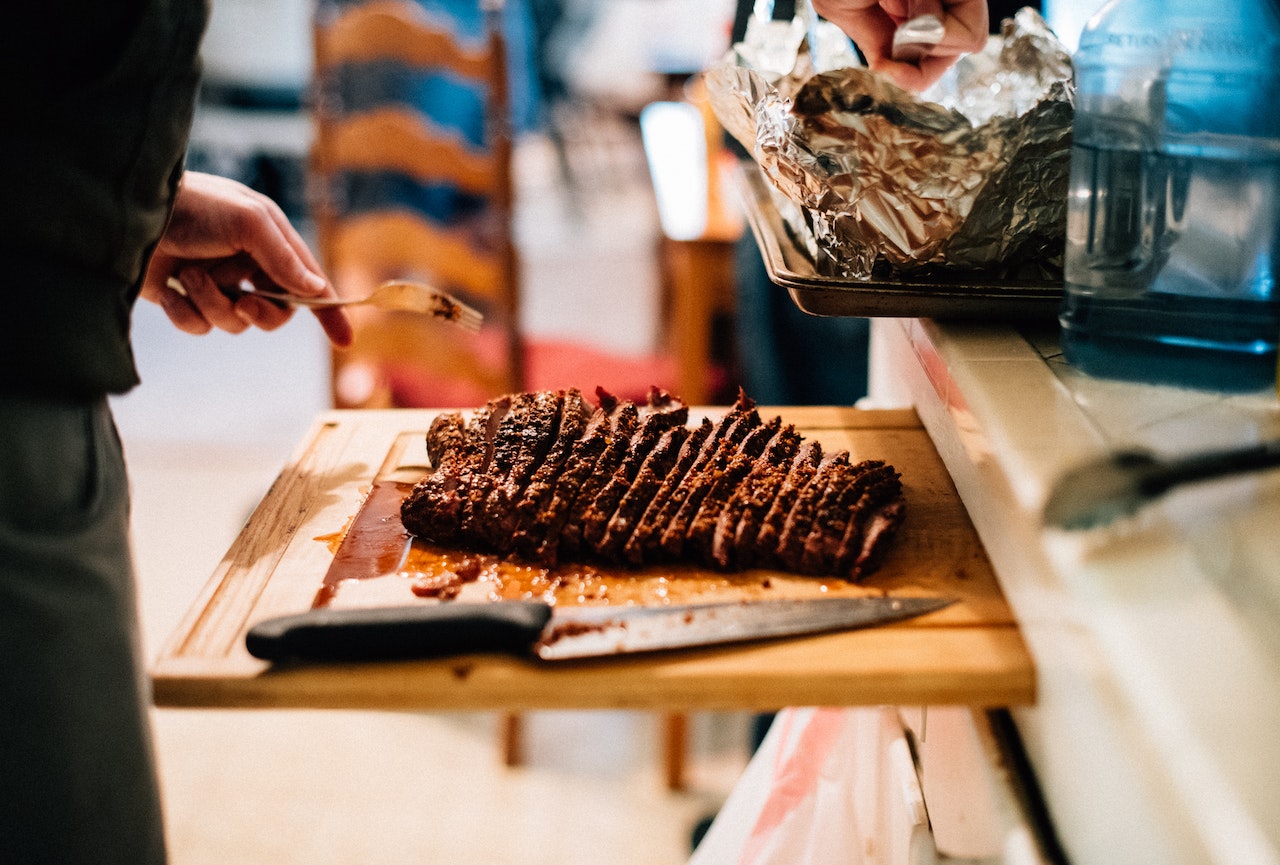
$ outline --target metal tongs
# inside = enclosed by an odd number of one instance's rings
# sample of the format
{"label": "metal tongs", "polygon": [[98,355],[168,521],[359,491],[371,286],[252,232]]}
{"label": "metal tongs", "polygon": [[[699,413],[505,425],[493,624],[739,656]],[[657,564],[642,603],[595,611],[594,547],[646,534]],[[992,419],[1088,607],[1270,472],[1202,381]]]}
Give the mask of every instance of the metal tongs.
{"label": "metal tongs", "polygon": [[1247,447],[1201,452],[1173,458],[1161,458],[1149,452],[1136,450],[1120,451],[1068,471],[1056,483],[1044,507],[1043,517],[1046,525],[1075,531],[1105,525],[1154,501],[1176,486],[1280,466],[1280,441],[1270,441]]}
{"label": "metal tongs", "polygon": [[[451,322],[468,331],[478,332],[483,321],[483,314],[455,297],[426,284],[397,278],[383,283],[366,296],[359,298],[303,297],[281,292],[254,288],[244,293],[296,306],[323,308],[369,305],[384,310],[410,312],[429,315]],[[169,287],[185,296],[187,291],[174,276],[166,280]]]}

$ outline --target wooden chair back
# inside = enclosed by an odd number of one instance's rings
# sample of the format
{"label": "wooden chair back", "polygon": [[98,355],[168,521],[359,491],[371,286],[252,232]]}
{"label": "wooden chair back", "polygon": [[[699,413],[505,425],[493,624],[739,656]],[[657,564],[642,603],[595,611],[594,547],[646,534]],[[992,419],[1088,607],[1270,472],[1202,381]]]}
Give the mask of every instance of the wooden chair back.
{"label": "wooden chair back", "polygon": [[[512,151],[504,40],[492,1],[479,11],[482,33],[458,34],[458,23],[436,19],[413,0],[320,0],[314,21],[314,138],[310,162],[311,197],[320,255],[341,295],[360,296],[388,278],[417,278],[456,294],[485,312],[486,325],[477,336],[426,316],[355,310],[356,343],[334,353],[333,400],[338,407],[385,407],[407,405],[403,393],[412,392],[415,405],[476,405],[499,393],[521,389],[523,376],[518,322],[519,272],[512,232]],[[451,124],[418,83],[429,80],[476,95],[480,136]],[[421,206],[420,201],[446,202],[443,215]]]}

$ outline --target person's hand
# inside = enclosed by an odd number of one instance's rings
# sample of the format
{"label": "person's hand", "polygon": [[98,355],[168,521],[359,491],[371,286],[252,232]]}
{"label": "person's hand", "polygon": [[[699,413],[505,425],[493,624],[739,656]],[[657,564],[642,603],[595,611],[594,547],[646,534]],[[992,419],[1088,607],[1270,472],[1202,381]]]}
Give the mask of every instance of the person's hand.
{"label": "person's hand", "polygon": [[[810,0],[813,10],[839,27],[850,37],[866,57],[869,68],[906,89],[921,91],[937,81],[961,55],[982,50],[988,37],[989,19],[986,0]],[[944,37],[925,57],[914,63],[895,61],[892,56],[893,36],[898,26],[908,20],[926,14],[936,15],[944,24]]]}
{"label": "person's hand", "polygon": [[[170,221],[150,261],[140,295],[160,306],[179,329],[192,334],[205,334],[213,327],[238,334],[252,325],[270,331],[284,324],[293,314],[292,308],[240,291],[242,283],[305,297],[337,296],[314,257],[280,208],[269,198],[231,179],[190,171],[182,176]],[[342,309],[313,309],[330,341],[339,347],[351,344],[352,326]],[[182,285],[181,292],[170,286],[170,278]]]}

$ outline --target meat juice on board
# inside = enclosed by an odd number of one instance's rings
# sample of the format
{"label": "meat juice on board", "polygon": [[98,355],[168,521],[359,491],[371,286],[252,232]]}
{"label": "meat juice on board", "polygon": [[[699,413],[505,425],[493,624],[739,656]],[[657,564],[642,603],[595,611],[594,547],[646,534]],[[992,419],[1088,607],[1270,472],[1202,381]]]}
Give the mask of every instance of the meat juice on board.
{"label": "meat juice on board", "polygon": [[1066,286],[1060,318],[1064,354],[1075,367],[1094,375],[1225,391],[1245,391],[1275,386],[1280,307],[1275,281],[1280,251],[1280,13],[1275,0],[1118,0],[1105,6],[1086,26],[1075,57],[1076,97],[1065,262]]}

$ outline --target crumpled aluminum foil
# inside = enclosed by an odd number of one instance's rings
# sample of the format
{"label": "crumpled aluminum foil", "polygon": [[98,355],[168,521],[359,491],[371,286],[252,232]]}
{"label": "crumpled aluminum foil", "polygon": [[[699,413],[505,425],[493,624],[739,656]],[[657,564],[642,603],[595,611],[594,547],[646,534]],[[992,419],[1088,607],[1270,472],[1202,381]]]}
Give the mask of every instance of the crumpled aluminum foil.
{"label": "crumpled aluminum foil", "polygon": [[1008,19],[984,51],[961,58],[944,78],[923,94],[914,94],[859,66],[830,67],[830,62],[810,51],[810,45],[831,40],[814,38],[814,27],[758,26],[705,76],[712,106],[720,122],[753,155],[779,194],[780,210],[807,243],[820,271],[860,280],[980,275],[989,280],[1053,281],[1061,278],[1072,112],[1073,77],[1070,56],[1037,12],[1027,7]]}

